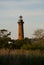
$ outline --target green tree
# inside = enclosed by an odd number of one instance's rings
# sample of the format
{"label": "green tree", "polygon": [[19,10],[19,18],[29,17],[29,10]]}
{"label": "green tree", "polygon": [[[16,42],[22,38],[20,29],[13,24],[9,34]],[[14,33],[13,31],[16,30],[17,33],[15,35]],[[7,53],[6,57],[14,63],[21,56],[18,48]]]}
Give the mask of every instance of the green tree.
{"label": "green tree", "polygon": [[11,32],[7,31],[9,30],[3,29],[1,30],[0,31],[0,47],[8,47],[8,42],[11,41],[10,34],[11,36]]}

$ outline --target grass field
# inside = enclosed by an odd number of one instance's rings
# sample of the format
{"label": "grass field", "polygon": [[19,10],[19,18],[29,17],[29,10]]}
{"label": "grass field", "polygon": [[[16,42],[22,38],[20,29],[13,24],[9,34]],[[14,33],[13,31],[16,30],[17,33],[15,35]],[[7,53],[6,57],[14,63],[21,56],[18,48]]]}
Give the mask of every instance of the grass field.
{"label": "grass field", "polygon": [[0,55],[0,65],[44,65],[44,56],[40,56],[32,55],[33,56],[27,55],[28,56],[24,55]]}
{"label": "grass field", "polygon": [[44,51],[38,50],[14,50],[16,49],[12,50],[4,49],[0,49],[0,65],[44,65]]}

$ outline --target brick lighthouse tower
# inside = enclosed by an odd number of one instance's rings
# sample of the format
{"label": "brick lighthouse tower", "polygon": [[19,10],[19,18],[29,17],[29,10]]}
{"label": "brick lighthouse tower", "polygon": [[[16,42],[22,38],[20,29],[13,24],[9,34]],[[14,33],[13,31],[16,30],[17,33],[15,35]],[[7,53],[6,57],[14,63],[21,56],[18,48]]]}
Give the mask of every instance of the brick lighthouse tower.
{"label": "brick lighthouse tower", "polygon": [[24,39],[24,34],[23,25],[24,23],[22,19],[22,16],[19,17],[18,26],[18,39],[20,40]]}

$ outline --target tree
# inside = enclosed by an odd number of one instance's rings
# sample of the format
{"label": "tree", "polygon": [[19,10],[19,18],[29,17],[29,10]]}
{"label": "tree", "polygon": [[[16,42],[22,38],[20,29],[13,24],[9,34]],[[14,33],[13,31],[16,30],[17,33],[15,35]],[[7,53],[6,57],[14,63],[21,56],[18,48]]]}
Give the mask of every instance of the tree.
{"label": "tree", "polygon": [[1,30],[0,31],[0,36],[1,38],[10,36],[11,34],[12,33],[7,31],[9,30],[3,29]]}
{"label": "tree", "polygon": [[39,30],[35,30],[34,34],[36,38],[44,38],[44,29],[37,29]]}
{"label": "tree", "polygon": [[3,47],[8,47],[9,40],[10,42],[11,40],[11,38],[9,37],[11,34],[11,32],[7,31],[9,30],[3,29],[1,30],[0,31],[0,46]]}

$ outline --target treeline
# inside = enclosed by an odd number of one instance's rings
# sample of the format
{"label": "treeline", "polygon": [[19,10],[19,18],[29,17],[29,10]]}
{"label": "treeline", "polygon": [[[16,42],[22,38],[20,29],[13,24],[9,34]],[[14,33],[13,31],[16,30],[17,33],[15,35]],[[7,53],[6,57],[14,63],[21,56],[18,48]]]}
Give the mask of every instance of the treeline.
{"label": "treeline", "polygon": [[[0,30],[0,48],[8,48],[8,49],[26,49],[27,50],[31,49],[31,50],[36,50],[36,49],[44,50],[44,34],[43,34],[43,30],[40,29],[40,30],[35,31],[36,34],[33,35],[36,35],[36,38],[31,38],[30,40],[29,38],[24,38],[23,40],[14,40],[14,39],[11,39],[10,35],[11,35],[11,32],[8,32],[8,30],[2,29],[2,30]],[[41,31],[42,31],[42,32]],[[42,33],[42,34],[41,34]]]}
{"label": "treeline", "polygon": [[26,38],[22,40],[13,40],[10,38],[0,38],[0,48],[4,48],[13,49],[23,49],[30,50],[28,49],[35,50],[37,49],[44,50],[44,39],[30,39]]}

